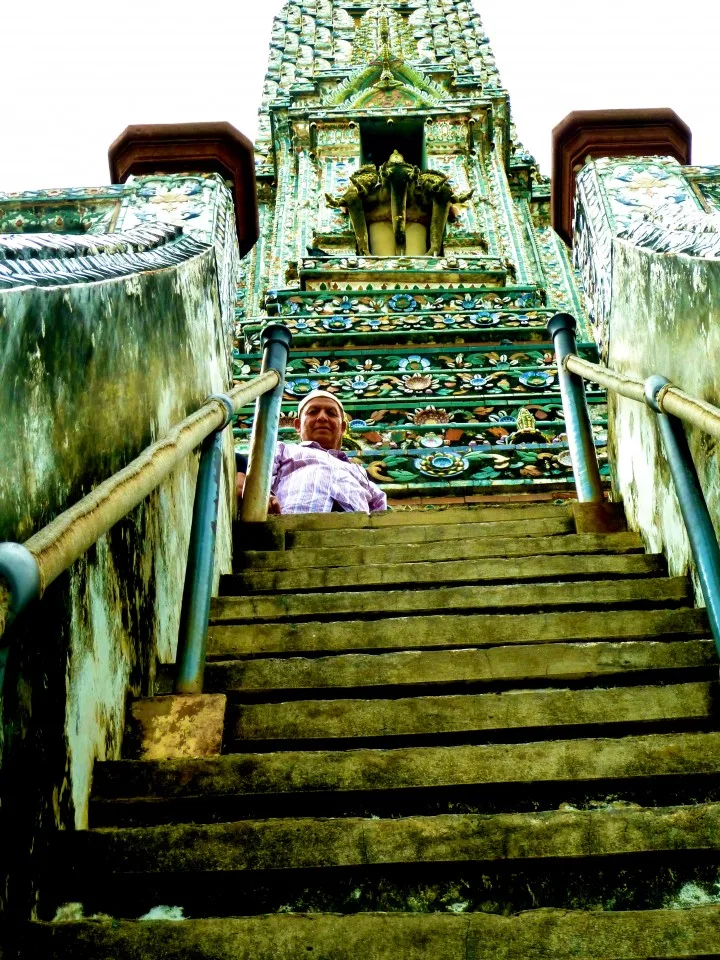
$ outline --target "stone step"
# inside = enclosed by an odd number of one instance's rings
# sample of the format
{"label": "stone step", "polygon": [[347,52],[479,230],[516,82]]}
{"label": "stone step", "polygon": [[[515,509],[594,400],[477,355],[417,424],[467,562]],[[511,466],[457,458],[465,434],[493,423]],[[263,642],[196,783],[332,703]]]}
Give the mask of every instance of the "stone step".
{"label": "stone step", "polygon": [[347,742],[365,738],[381,738],[390,744],[395,736],[428,736],[454,733],[475,734],[516,730],[604,725],[609,729],[615,724],[634,724],[687,721],[708,721],[714,716],[713,699],[714,685],[707,681],[661,686],[637,686],[602,689],[570,689],[514,690],[509,692],[415,697],[389,700],[373,699],[308,700],[287,702],[234,705],[229,708],[228,724],[239,742],[282,740],[287,741],[333,740],[339,748]]}
{"label": "stone step", "polygon": [[720,955],[720,907],[713,905],[683,909],[611,912],[552,909],[531,910],[512,916],[478,912],[462,914],[437,913],[281,914],[259,916],[146,922],[125,920],[30,924],[22,930],[23,960],[105,960],[141,960],[163,956],[177,960],[298,960],[299,956],[330,960],[542,960],[694,960]]}
{"label": "stone step", "polygon": [[389,819],[331,818],[291,818],[212,824],[178,824],[131,828],[106,828],[61,834],[60,851],[64,862],[75,863],[81,871],[91,869],[97,881],[104,874],[163,874],[308,869],[410,863],[490,862],[500,860],[547,860],[687,851],[717,851],[720,847],[720,803],[701,803],[696,805],[646,808],[620,805],[599,810],[558,810],[528,813],[445,815]]}
{"label": "stone step", "polygon": [[[392,526],[291,529],[285,533],[286,546],[292,548],[326,548],[335,547],[352,548],[369,545],[423,543],[427,542],[466,539],[469,533],[478,538],[540,536],[575,534],[575,525],[571,514],[565,511],[546,518],[490,521],[437,524],[396,525]],[[242,539],[237,543],[242,549]]]}
{"label": "stone step", "polygon": [[367,792],[369,796],[387,791],[519,784],[607,784],[617,780],[647,782],[660,778],[716,775],[720,767],[720,732],[656,733],[618,738],[600,737],[520,743],[348,750],[278,751],[270,753],[240,753],[196,759],[96,761],[92,802],[178,800],[229,797],[285,795],[290,799],[306,793],[315,796],[329,792]]}
{"label": "stone step", "polygon": [[537,503],[502,505],[469,505],[460,507],[382,511],[371,514],[353,513],[292,514],[269,518],[268,523],[280,527],[284,530],[318,530],[398,527],[434,525],[438,526],[462,523],[484,523],[496,521],[523,521],[561,517],[572,517],[572,502],[556,503]]}
{"label": "stone step", "polygon": [[221,577],[220,594],[235,596],[250,592],[320,590],[365,586],[379,587],[448,582],[544,580],[562,578],[652,576],[662,575],[667,568],[663,555],[627,554],[574,555],[564,553],[556,556],[544,556],[541,561],[535,556],[506,559],[499,557],[483,560],[463,560],[364,565],[299,569],[284,571],[250,571]]}
{"label": "stone step", "polygon": [[423,543],[422,546],[397,544],[366,546],[349,551],[341,547],[330,548],[254,551],[241,552],[235,555],[234,564],[238,571],[253,570],[289,570],[330,567],[364,566],[370,564],[393,564],[423,561],[446,561],[480,559],[490,557],[517,557],[559,554],[579,554],[643,552],[644,548],[639,534],[632,532],[627,533],[566,535],[562,537],[478,538]]}
{"label": "stone step", "polygon": [[376,655],[354,654],[312,658],[293,657],[211,662],[206,666],[204,690],[209,693],[230,692],[326,690],[468,683],[520,682],[534,680],[546,682],[579,680],[660,671],[707,668],[718,663],[714,644],[712,640],[691,639],[678,641],[641,641],[511,646],[475,649],[412,651]]}
{"label": "stone step", "polygon": [[211,604],[211,623],[254,620],[265,621],[316,617],[335,618],[339,615],[365,615],[378,617],[401,613],[421,614],[447,611],[534,607],[581,606],[605,604],[666,603],[688,603],[691,594],[688,580],[682,576],[639,579],[556,583],[508,584],[493,586],[462,586],[432,589],[313,593],[304,595],[287,595],[214,598]]}
{"label": "stone step", "polygon": [[589,640],[603,641],[684,635],[691,636],[710,636],[706,610],[685,607],[677,609],[579,611],[513,614],[471,614],[455,617],[436,615],[390,618],[378,620],[351,620],[333,623],[324,622],[229,625],[211,623],[208,636],[208,654],[210,658],[225,660],[240,657],[276,654],[428,649],[446,647],[485,647],[504,644],[514,645]]}

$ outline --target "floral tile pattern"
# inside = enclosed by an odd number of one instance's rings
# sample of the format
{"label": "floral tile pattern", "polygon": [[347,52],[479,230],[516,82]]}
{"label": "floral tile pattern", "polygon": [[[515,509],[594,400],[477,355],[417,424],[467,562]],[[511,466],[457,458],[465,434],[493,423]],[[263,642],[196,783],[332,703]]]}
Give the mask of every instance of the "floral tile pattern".
{"label": "floral tile pattern", "polygon": [[581,277],[594,336],[602,357],[606,356],[612,289],[612,241],[616,237],[661,253],[672,252],[707,258],[720,258],[720,240],[716,219],[720,201],[720,168],[683,167],[670,157],[641,157],[634,159],[603,158],[586,164],[578,178],[574,233],[574,262]]}
{"label": "floral tile pattern", "polygon": [[[549,225],[549,184],[516,136],[507,95],[472,0],[417,0],[388,3],[315,0],[310,4],[285,3],[274,25],[257,142],[261,240],[242,266],[232,370],[239,381],[258,372],[262,327],[269,321],[282,321],[294,335],[282,406],[281,432],[290,437],[298,401],[316,388],[328,390],[344,402],[351,424],[347,443],[377,480],[392,487],[569,485],[571,477],[554,354],[545,326],[558,310],[576,315],[583,356],[597,359],[580,279],[583,275]],[[352,187],[363,191],[362,165],[386,160],[396,148],[415,166],[441,173],[463,201],[451,204],[439,256],[359,256],[356,245],[357,207],[332,205]],[[590,386],[589,395],[601,447],[605,425],[602,391]],[[235,428],[238,443],[247,444],[253,414],[243,412]]]}

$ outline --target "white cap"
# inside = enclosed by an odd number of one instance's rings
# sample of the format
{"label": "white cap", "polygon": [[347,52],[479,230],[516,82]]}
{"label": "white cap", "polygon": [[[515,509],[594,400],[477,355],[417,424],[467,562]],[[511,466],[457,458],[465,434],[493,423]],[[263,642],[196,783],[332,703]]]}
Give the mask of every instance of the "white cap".
{"label": "white cap", "polygon": [[310,401],[319,397],[324,397],[330,399],[336,403],[340,410],[343,419],[345,419],[345,411],[342,403],[336,395],[328,391],[322,390],[313,390],[302,398],[298,405],[298,417],[300,417],[303,408]]}

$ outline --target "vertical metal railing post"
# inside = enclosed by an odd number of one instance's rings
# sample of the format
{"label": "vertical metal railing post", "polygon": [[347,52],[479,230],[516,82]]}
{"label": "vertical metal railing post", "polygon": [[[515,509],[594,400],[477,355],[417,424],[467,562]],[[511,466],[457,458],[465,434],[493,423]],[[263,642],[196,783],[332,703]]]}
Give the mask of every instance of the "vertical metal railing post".
{"label": "vertical metal railing post", "polygon": [[242,520],[246,522],[261,522],[266,520],[271,489],[271,476],[278,431],[288,354],[292,339],[289,329],[284,324],[274,323],[265,327],[262,333],[263,351],[262,373],[272,368],[281,376],[278,385],[257,399],[249,458],[248,470],[242,502]]}
{"label": "vertical metal railing post", "polygon": [[213,399],[223,401],[228,411],[223,424],[206,438],[202,446],[197,478],[180,621],[174,690],[175,694],[197,694],[202,692],[204,675],[210,607],[212,591],[216,536],[221,484],[223,433],[235,414],[232,400],[225,395],[213,395]]}
{"label": "vertical metal railing post", "polygon": [[576,320],[568,314],[557,314],[547,323],[547,329],[553,338],[569,448],[577,494],[578,502],[602,503],[604,498],[584,386],[582,378],[568,371],[563,364],[569,354],[576,354]]}
{"label": "vertical metal railing post", "polygon": [[716,647],[720,653],[720,548],[681,421],[675,417],[662,412],[658,399],[664,387],[670,383],[665,377],[655,375],[645,380],[645,399],[649,407],[655,412],[667,459],[689,540],[707,610]]}
{"label": "vertical metal railing post", "polygon": [[2,720],[2,702],[6,667],[9,650],[9,637],[7,629],[20,613],[41,595],[41,578],[37,560],[22,544],[11,542],[0,543],[0,724]]}

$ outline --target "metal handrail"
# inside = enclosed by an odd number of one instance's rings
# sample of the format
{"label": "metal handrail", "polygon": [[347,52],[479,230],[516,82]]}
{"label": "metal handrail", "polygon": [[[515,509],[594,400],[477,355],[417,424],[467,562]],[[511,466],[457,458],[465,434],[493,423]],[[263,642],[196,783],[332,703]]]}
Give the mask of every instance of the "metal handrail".
{"label": "metal handrail", "polygon": [[[711,435],[720,437],[720,409],[709,403],[690,396],[659,375],[653,375],[644,381],[579,358],[575,348],[576,321],[569,314],[558,314],[547,323],[555,344],[569,444],[579,499],[602,499],[602,490],[583,485],[587,477],[599,479],[599,471],[582,380],[587,379],[630,399],[646,404],[655,414],[698,575],[716,647],[720,654],[720,548],[682,424],[682,420]],[[571,379],[580,385],[580,390],[566,388]]]}
{"label": "metal handrail", "polygon": [[[273,389],[258,397],[249,454],[248,468],[242,502],[242,521],[247,522],[261,522],[267,519],[274,455],[277,441],[284,385],[284,379]],[[292,336],[289,329],[281,324],[273,324],[263,330],[264,357],[262,369],[285,369]]]}
{"label": "metal handrail", "polygon": [[0,647],[5,629],[31,600],[42,595],[50,584],[114,525],[142,501],[193,450],[211,434],[223,428],[238,409],[277,386],[283,375],[271,368],[253,380],[237,386],[227,394],[210,396],[198,410],[170,429],[165,436],[148,447],[128,465],[108,479],[22,544],[0,544]]}
{"label": "metal handrail", "polygon": [[[174,690],[175,694],[196,694],[202,692],[204,675],[213,576],[222,458],[221,432],[217,431],[206,438],[200,459],[179,629]],[[262,331],[263,357],[261,378],[271,373],[276,375],[276,382],[258,396],[252,436],[253,449],[261,450],[260,469],[255,468],[256,487],[260,494],[264,493],[264,500],[257,500],[259,520],[267,518],[274,450],[277,439],[279,416],[289,349],[292,337],[288,328],[278,323],[269,325]]]}
{"label": "metal handrail", "polygon": [[[720,408],[690,395],[670,383],[666,383],[659,391],[656,400],[657,405],[662,413],[674,416],[713,436],[720,437]],[[646,400],[646,388],[645,381],[618,372],[610,368],[594,364],[575,355],[568,355],[564,361],[565,369],[628,398],[641,402]]]}

